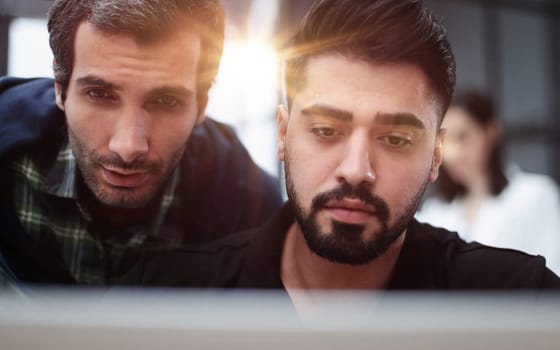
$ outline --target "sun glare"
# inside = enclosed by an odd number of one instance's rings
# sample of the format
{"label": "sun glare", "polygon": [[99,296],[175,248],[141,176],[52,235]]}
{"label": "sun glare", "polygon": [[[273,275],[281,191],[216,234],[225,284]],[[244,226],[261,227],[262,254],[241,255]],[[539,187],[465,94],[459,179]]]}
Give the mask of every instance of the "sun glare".
{"label": "sun glare", "polygon": [[[240,43],[226,43],[217,80],[217,84],[232,84],[231,88],[239,89],[256,94],[263,92],[262,88],[269,89],[273,86],[271,83],[276,83],[278,76],[278,63],[275,50],[267,44],[260,42],[242,42]],[[263,93],[269,93],[267,90]]]}
{"label": "sun glare", "polygon": [[274,142],[275,138],[275,113],[279,100],[279,85],[278,81],[279,65],[277,54],[273,47],[262,41],[251,41],[243,42],[225,41],[224,52],[215,85],[210,92],[210,103],[207,110],[208,114],[235,127],[243,142],[257,163],[273,174],[277,173],[277,162]]}

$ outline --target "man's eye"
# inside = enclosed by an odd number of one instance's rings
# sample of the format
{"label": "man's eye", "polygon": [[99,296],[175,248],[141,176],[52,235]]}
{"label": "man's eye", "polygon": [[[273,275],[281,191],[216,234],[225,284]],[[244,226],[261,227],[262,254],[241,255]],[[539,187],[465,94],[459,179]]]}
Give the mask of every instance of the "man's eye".
{"label": "man's eye", "polygon": [[112,95],[107,91],[105,89],[93,88],[95,89],[90,89],[86,91],[86,93],[90,98],[98,100],[105,100],[112,99]]}
{"label": "man's eye", "polygon": [[314,128],[313,127],[312,132],[316,135],[323,138],[329,138],[337,136],[341,135],[340,134],[336,129],[327,127],[320,127],[318,128]]}
{"label": "man's eye", "polygon": [[161,105],[171,107],[179,104],[179,101],[175,98],[171,96],[160,96],[155,99],[155,103]]}
{"label": "man's eye", "polygon": [[405,138],[396,136],[386,136],[382,138],[384,142],[393,147],[403,147],[407,146],[411,144],[411,141]]}

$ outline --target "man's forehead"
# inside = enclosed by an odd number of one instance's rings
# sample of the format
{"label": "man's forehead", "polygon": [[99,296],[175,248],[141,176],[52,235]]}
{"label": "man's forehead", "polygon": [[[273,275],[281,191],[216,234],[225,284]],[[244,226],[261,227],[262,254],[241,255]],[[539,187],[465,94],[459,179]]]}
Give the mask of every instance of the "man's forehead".
{"label": "man's forehead", "polygon": [[200,58],[200,38],[194,34],[175,32],[173,36],[146,46],[136,43],[134,38],[126,33],[113,33],[98,29],[94,24],[85,21],[80,24],[77,32],[72,75],[70,80],[77,83],[101,86],[117,90],[125,90],[150,93],[169,91],[184,96],[190,95],[196,92],[196,84],[198,63]]}
{"label": "man's forehead", "polygon": [[350,59],[341,55],[324,55],[309,59],[305,68],[303,83],[294,97],[294,106],[301,110],[313,106],[328,106],[333,109],[341,110],[353,115],[366,115],[382,123],[391,122],[399,123],[412,120],[407,115],[413,116],[428,128],[437,125],[441,109],[439,101],[434,92],[426,75],[421,68],[413,64],[405,63],[379,63],[356,59]]}
{"label": "man's forehead", "polygon": [[180,36],[185,38],[187,42],[197,46],[201,40],[200,24],[194,20],[187,14],[177,14],[175,17],[164,23],[153,23],[144,27],[135,27],[131,25],[123,28],[107,26],[103,23],[92,22],[87,19],[82,20],[78,25],[77,34],[81,27],[88,27],[92,30],[104,36],[113,36],[128,37],[134,40],[138,45],[147,46],[151,45]]}

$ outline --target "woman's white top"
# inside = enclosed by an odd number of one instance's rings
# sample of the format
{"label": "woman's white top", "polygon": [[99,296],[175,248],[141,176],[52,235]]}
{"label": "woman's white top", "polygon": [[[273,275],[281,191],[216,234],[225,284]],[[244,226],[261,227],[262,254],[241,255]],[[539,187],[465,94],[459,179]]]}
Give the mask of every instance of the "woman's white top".
{"label": "woman's white top", "polygon": [[517,169],[508,172],[509,184],[500,195],[492,197],[483,202],[471,227],[467,222],[465,216],[466,210],[463,198],[458,198],[449,203],[436,198],[428,198],[415,216],[420,221],[425,222],[457,232],[465,241],[476,241],[486,245],[523,251],[530,254],[545,256],[548,268],[560,276],[560,200],[559,189],[556,183],[547,176],[543,175],[525,173]]}

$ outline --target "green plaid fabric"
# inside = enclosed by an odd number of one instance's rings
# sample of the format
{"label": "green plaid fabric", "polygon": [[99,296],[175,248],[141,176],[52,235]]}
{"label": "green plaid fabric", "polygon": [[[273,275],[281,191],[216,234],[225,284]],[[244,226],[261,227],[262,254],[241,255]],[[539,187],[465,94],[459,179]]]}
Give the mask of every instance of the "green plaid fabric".
{"label": "green plaid fabric", "polygon": [[[177,169],[167,185],[157,213],[149,224],[129,228],[124,232],[100,232],[99,225],[92,223],[86,209],[78,202],[76,180],[76,162],[66,139],[53,164],[44,164],[39,161],[39,157],[26,154],[12,162],[11,167],[13,174],[13,200],[22,225],[31,237],[40,242],[48,242],[60,248],[63,264],[79,284],[96,285],[109,284],[129,268],[141,253],[164,247],[168,249],[178,246],[179,242],[166,240],[158,235],[159,229],[168,210],[174,200],[174,194],[179,176]],[[111,237],[103,239],[99,237]]]}
{"label": "green plaid fabric", "polygon": [[3,292],[9,289],[13,288],[16,290],[17,290],[16,286],[11,282],[5,271],[1,268],[0,269],[0,290],[4,291]]}

